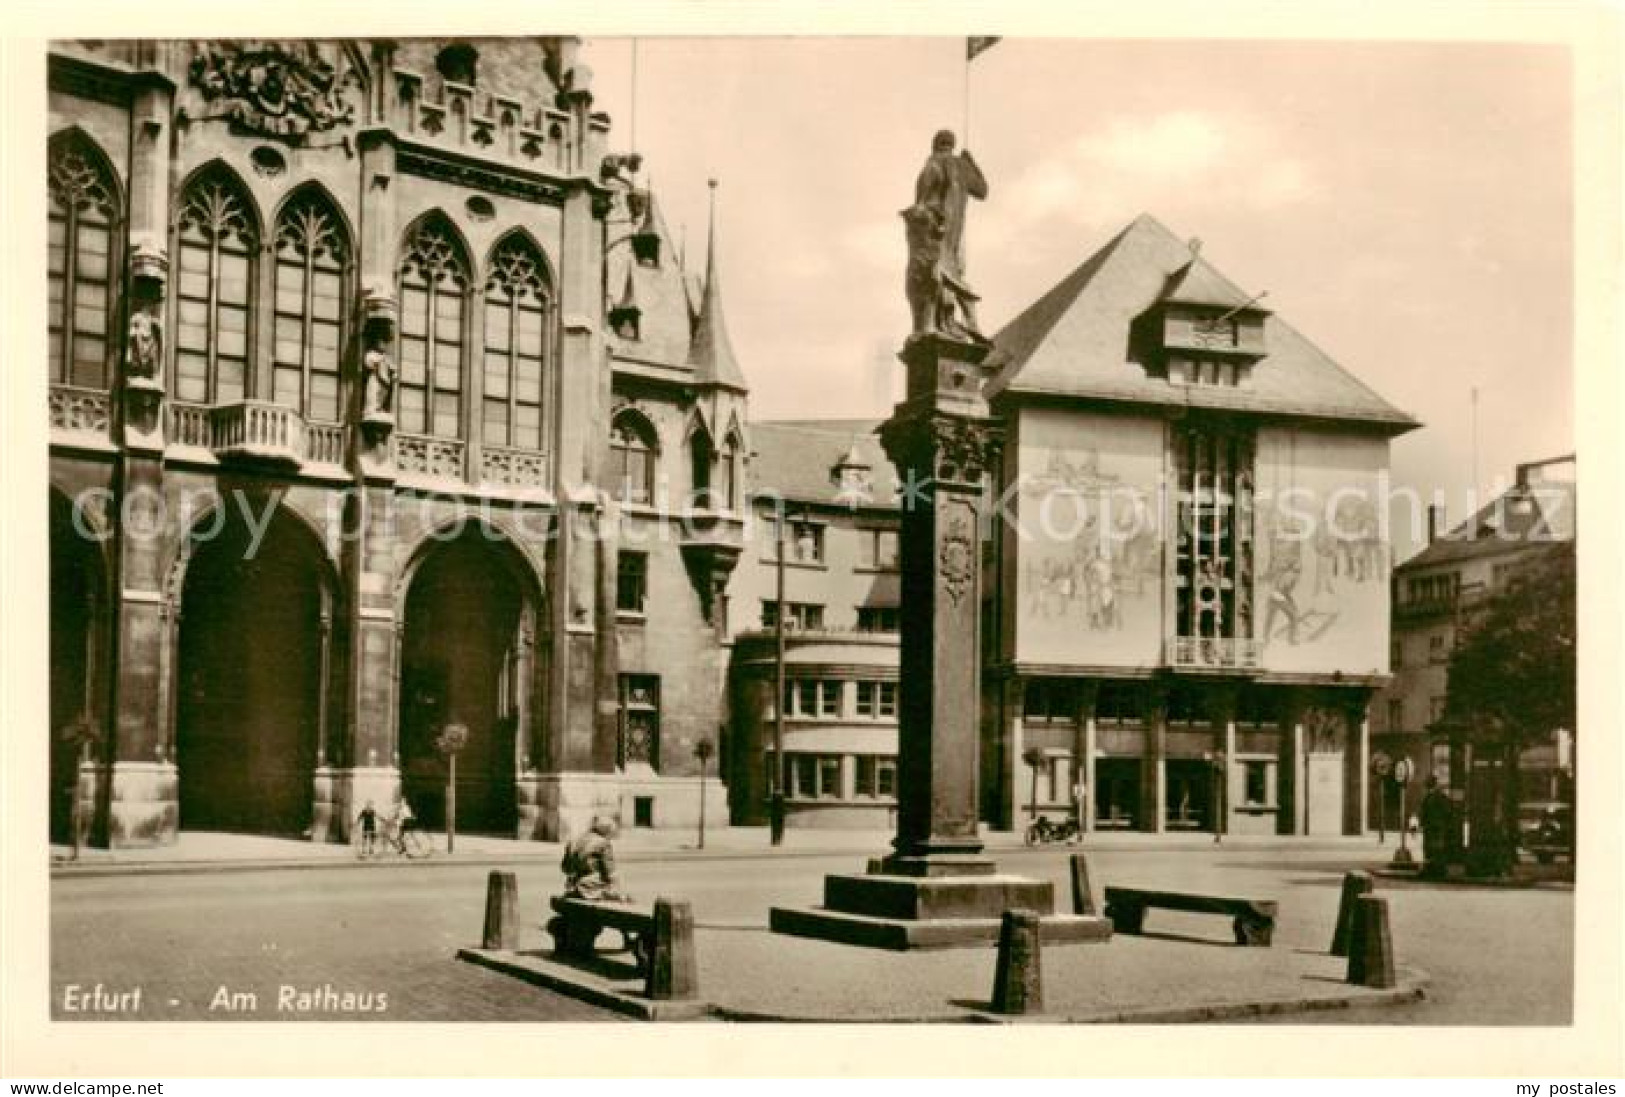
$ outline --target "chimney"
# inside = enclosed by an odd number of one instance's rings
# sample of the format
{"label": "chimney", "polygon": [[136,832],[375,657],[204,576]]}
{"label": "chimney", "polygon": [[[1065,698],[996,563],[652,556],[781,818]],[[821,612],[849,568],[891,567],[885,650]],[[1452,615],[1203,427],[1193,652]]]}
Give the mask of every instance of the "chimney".
{"label": "chimney", "polygon": [[1442,522],[1443,505],[1439,504],[1430,504],[1428,508],[1427,531],[1427,542],[1430,546],[1437,540]]}

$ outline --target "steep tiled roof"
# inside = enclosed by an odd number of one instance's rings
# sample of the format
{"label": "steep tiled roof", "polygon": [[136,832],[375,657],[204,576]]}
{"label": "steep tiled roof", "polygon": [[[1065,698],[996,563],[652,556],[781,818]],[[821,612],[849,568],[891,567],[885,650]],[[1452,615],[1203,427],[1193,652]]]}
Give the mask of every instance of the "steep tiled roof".
{"label": "steep tiled roof", "polygon": [[[785,422],[753,422],[750,427],[753,450],[749,475],[754,493],[767,496],[778,495],[793,501],[833,506],[896,507],[898,495],[894,469],[879,443],[877,420],[821,420]],[[832,469],[854,454],[871,469],[872,487],[865,497],[850,499],[842,495],[840,485],[832,477]]]}
{"label": "steep tiled roof", "polygon": [[[628,278],[637,304],[641,310],[640,339],[632,340],[611,335],[610,342],[616,356],[678,369],[686,368],[691,342],[690,316],[683,275],[678,265],[671,237],[657,208],[651,208],[651,214],[662,240],[660,263],[657,267],[637,263],[629,244],[617,243],[605,256],[610,272],[607,282],[616,301],[624,297]],[[618,198],[612,214],[611,241],[632,232],[634,225],[628,216],[623,200]]]}
{"label": "steep tiled roof", "polygon": [[640,309],[639,339],[629,339],[611,333],[612,356],[620,360],[656,366],[686,374],[694,381],[714,384],[744,392],[749,388],[729,338],[723,307],[723,290],[716,263],[714,239],[708,239],[707,269],[704,283],[682,268],[677,247],[652,192],[635,227],[642,233],[653,229],[662,240],[659,265],[638,264],[630,246],[619,241],[633,231],[634,225],[623,194],[618,194],[611,215],[611,248],[606,257],[612,306],[631,300]]}
{"label": "steep tiled roof", "polygon": [[991,386],[991,393],[1065,396],[1166,405],[1205,407],[1364,422],[1398,433],[1414,428],[1418,422],[1383,399],[1274,314],[1264,320],[1267,355],[1253,369],[1245,386],[1174,385],[1132,360],[1131,328],[1135,320],[1169,291],[1172,278],[1179,293],[1219,297],[1215,303],[1241,304],[1251,298],[1201,258],[1193,259],[1190,247],[1149,215],[1142,215],[1009,324],[993,338],[1001,370]]}
{"label": "steep tiled roof", "polygon": [[1469,519],[1442,535],[1399,567],[1408,572],[1521,550],[1537,544],[1573,540],[1575,536],[1576,510],[1576,490],[1573,481],[1553,480],[1534,480],[1525,487],[1515,486],[1482,508]]}
{"label": "steep tiled roof", "polygon": [[[1251,304],[1251,298],[1203,258],[1198,255],[1193,257],[1169,278],[1163,297],[1168,301],[1236,307]],[[1195,243],[1186,246],[1194,249]]]}
{"label": "steep tiled roof", "polygon": [[693,335],[688,361],[696,382],[716,385],[742,392],[748,389],[743,373],[738,364],[729,337],[724,313],[715,241],[715,220],[714,213],[708,233],[705,285],[693,331]]}

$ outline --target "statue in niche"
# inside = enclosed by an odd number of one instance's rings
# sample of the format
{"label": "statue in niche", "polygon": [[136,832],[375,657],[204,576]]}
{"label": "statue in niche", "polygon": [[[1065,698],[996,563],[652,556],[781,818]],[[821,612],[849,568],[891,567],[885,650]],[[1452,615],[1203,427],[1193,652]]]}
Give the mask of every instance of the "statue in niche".
{"label": "statue in niche", "polygon": [[157,314],[146,306],[134,308],[130,317],[127,337],[125,374],[127,382],[135,382],[137,387],[156,388],[162,386],[159,377],[162,363],[163,345],[162,323]]}
{"label": "statue in niche", "polygon": [[363,372],[363,421],[378,423],[393,423],[393,398],[397,375],[397,368],[387,349],[387,341],[378,337],[369,343],[362,360]]}
{"label": "statue in niche", "polygon": [[930,156],[917,177],[914,204],[902,212],[908,249],[905,289],[911,310],[914,335],[938,333],[961,338],[982,339],[973,309],[978,298],[965,280],[963,242],[968,199],[985,199],[989,192],[987,181],[968,150],[956,154],[954,133],[943,129],[935,135]]}

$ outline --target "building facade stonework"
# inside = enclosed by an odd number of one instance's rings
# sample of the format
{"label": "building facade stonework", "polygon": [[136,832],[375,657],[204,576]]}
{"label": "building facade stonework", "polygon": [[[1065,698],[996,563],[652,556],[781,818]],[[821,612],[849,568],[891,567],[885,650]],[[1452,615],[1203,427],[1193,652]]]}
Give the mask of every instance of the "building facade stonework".
{"label": "building facade stonework", "polygon": [[[895,475],[881,448],[874,420],[759,422],[753,428],[753,482],[758,486],[753,531],[730,588],[733,632],[729,680],[732,746],[724,762],[735,823],[765,825],[774,781],[776,724],[782,719],[787,825],[795,827],[886,830],[895,825],[899,698],[898,685],[900,586],[898,494]],[[777,653],[781,572],[783,581],[784,683],[779,692]]]}
{"label": "building facade stonework", "polygon": [[647,826],[684,826],[699,811],[698,741],[719,735],[724,659],[718,597],[740,548],[746,388],[727,341],[715,271],[703,285],[685,275],[632,158],[614,155],[575,39],[55,42],[49,52],[52,831],[61,839],[77,797],[91,839],[119,847],[172,842],[183,827],[345,839],[361,805],[407,798],[429,826],[444,821],[447,726],[467,729],[456,770],[458,823],[466,829],[541,839],[562,839],[601,811]]}
{"label": "building facade stonework", "polygon": [[[629,827],[689,827],[699,814],[759,825],[782,767],[791,825],[890,828],[896,807],[900,489],[874,422],[750,423],[749,387],[728,335],[713,226],[703,273],[686,271],[635,154],[615,151],[575,38],[53,43],[49,55],[52,829],[118,847],[172,842],[181,830],[229,830],[345,841],[360,808],[407,798],[428,826],[446,821],[449,729],[467,732],[456,759],[457,824],[465,830],[558,841],[605,812]],[[986,481],[995,522],[946,532],[934,566],[949,580],[982,565],[980,820],[997,828],[1076,811],[1087,827],[1326,835],[1360,830],[1367,798],[1368,704],[1388,672],[1388,553],[1374,516],[1390,438],[1415,426],[1150,218],[1139,218],[991,339],[993,436],[954,438],[933,473],[948,482]],[[723,781],[702,779],[709,742]],[[779,621],[788,631],[779,688]]]}

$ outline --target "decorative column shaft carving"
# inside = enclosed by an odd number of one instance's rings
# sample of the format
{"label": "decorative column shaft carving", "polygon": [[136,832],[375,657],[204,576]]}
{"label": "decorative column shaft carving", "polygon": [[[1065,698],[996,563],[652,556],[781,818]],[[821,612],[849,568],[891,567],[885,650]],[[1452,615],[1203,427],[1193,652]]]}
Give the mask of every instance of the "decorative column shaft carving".
{"label": "decorative column shaft carving", "polygon": [[982,480],[998,460],[1003,438],[981,395],[987,346],[933,335],[910,339],[901,356],[908,369],[908,396],[882,430],[881,440],[903,483],[901,546],[902,591],[898,819],[895,861],[898,865],[977,861],[982,847],[977,831],[980,728],[980,535]]}

